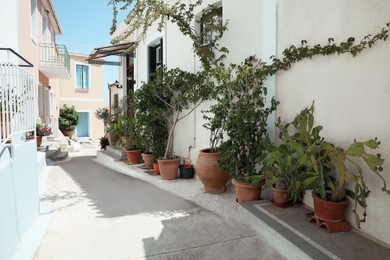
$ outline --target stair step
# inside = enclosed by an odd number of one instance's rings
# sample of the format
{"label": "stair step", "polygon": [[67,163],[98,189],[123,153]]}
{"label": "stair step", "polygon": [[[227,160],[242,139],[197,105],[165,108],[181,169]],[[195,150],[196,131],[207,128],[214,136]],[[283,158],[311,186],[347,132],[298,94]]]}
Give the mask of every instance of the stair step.
{"label": "stair step", "polygon": [[66,151],[60,151],[60,152],[56,154],[52,159],[51,157],[51,160],[56,161],[60,161],[65,160],[68,156],[68,152]]}
{"label": "stair step", "polygon": [[55,149],[57,150],[46,150],[46,158],[51,159],[53,159],[57,154],[61,152],[61,150],[59,149]]}

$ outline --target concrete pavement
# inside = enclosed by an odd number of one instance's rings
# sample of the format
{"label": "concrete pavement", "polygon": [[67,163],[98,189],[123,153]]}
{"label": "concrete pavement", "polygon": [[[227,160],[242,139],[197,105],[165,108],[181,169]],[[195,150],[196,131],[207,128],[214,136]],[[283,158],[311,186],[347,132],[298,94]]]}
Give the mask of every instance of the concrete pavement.
{"label": "concrete pavement", "polygon": [[284,259],[281,255],[271,248],[266,240],[260,238],[255,231],[240,223],[230,218],[223,218],[189,201],[179,197],[150,184],[122,174],[96,163],[93,155],[83,157],[71,157],[69,161],[52,166],[47,181],[46,190],[41,198],[42,206],[53,209],[54,216],[44,239],[34,259],[146,259]]}

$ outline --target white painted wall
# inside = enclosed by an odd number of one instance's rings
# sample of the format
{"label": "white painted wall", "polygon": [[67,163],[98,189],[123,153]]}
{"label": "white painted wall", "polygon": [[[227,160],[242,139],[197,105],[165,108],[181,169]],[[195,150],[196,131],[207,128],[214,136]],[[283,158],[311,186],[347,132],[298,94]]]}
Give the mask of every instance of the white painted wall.
{"label": "white painted wall", "polygon": [[[36,144],[34,140],[22,143],[16,144],[12,146],[12,159],[7,147],[5,151],[1,150],[0,161],[0,231],[0,259],[10,259],[14,254],[22,242],[25,235],[33,225],[39,214],[39,198],[37,160]],[[26,156],[27,153],[32,156]]]}
{"label": "white painted wall", "polygon": [[[18,11],[19,1],[0,0],[0,6],[7,6],[7,8],[0,8],[0,30],[2,33],[3,37],[0,38],[0,48],[12,48],[15,52],[19,52],[18,38],[19,32],[18,26],[19,24],[19,18],[18,20],[19,15]],[[14,55],[8,56],[6,52],[0,50],[0,61],[8,61],[10,60],[16,63],[18,62]]]}
{"label": "white painted wall", "polygon": [[[315,99],[316,114],[316,123],[324,126],[323,136],[328,140],[344,147],[353,142],[354,138],[361,140],[377,137],[382,141],[380,152],[386,160],[383,173],[390,184],[390,122],[389,118],[390,106],[390,41],[380,42],[375,46],[354,58],[350,55],[323,57],[316,57],[311,60],[305,61],[295,65],[288,71],[277,74],[277,86],[276,97],[281,103],[276,114],[289,122],[302,108],[309,106]],[[279,0],[278,11],[278,42],[277,51],[279,55],[287,47],[292,44],[299,45],[301,40],[306,39],[310,44],[325,43],[329,37],[333,37],[337,42],[344,41],[349,37],[354,36],[358,42],[364,35],[377,33],[390,19],[390,2],[386,0],[345,0],[311,1],[299,0],[293,1]],[[368,215],[367,222],[361,225],[361,231],[385,242],[390,245],[390,197],[380,191],[381,183],[372,176],[367,176],[367,184],[371,191],[368,200]],[[354,223],[351,213],[347,218]]]}

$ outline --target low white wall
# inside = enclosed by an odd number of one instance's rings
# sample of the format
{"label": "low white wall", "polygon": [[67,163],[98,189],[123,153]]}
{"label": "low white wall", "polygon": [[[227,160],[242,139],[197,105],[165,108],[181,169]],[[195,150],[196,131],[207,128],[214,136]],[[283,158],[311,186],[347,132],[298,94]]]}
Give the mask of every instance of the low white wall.
{"label": "low white wall", "polygon": [[19,242],[17,225],[16,223],[15,200],[13,185],[12,166],[12,160],[10,157],[8,149],[4,151],[0,151],[0,213],[0,259],[10,259],[15,251],[18,243]]}
{"label": "low white wall", "polygon": [[13,145],[13,158],[11,159],[8,149],[0,155],[0,246],[0,259],[10,259],[17,249],[19,244],[23,241],[23,237],[31,227],[39,215],[38,175],[37,168],[37,160],[36,143],[31,141],[20,144]]}
{"label": "low white wall", "polygon": [[[284,121],[290,121],[301,110],[311,104],[315,100],[315,113],[316,123],[324,126],[323,135],[326,139],[338,145],[345,147],[353,142],[354,138],[361,140],[377,137],[382,142],[380,152],[385,160],[383,174],[390,185],[390,134],[388,130],[390,126],[389,114],[390,108],[390,41],[377,43],[372,49],[366,50],[355,58],[349,55],[318,57],[293,65],[289,71],[277,73],[277,83],[276,98],[281,102],[278,108],[277,116],[281,116]],[[361,0],[347,0],[311,1],[299,0],[295,1],[281,0],[278,6],[278,55],[291,44],[298,45],[304,38],[309,44],[326,43],[329,37],[333,37],[337,42],[344,41],[351,36],[355,37],[358,42],[365,35],[377,33],[389,20],[390,2],[386,0],[365,1]],[[381,185],[380,181],[371,174],[367,174],[367,185],[371,191],[368,199],[367,222],[361,224],[361,231],[390,245],[390,225],[388,221],[390,217],[390,197],[380,191]],[[353,214],[348,214],[347,219],[354,224]]]}

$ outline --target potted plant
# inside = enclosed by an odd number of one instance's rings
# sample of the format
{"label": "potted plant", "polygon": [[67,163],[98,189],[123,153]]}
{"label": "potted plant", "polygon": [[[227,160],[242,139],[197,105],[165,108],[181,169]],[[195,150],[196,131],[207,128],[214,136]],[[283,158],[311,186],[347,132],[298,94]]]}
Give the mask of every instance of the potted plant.
{"label": "potted plant", "polygon": [[192,146],[189,146],[188,151],[187,157],[181,157],[180,159],[180,163],[179,167],[180,175],[181,178],[188,179],[193,178],[194,174],[194,168],[192,164],[192,162],[190,158],[190,152],[192,148]]}
{"label": "potted plant", "polygon": [[160,100],[150,91],[151,87],[145,86],[136,91],[134,100],[137,113],[137,119],[139,126],[141,145],[143,149],[143,156],[145,164],[145,168],[152,168],[156,166],[153,166],[154,160],[157,166],[157,157],[162,160],[167,138],[168,132],[165,121],[160,117],[164,106]]}
{"label": "potted plant", "polygon": [[41,145],[43,136],[47,136],[51,134],[52,134],[52,130],[50,126],[40,123],[36,123],[36,139],[37,147],[40,147]]}
{"label": "potted plant", "polygon": [[158,110],[161,112],[160,117],[163,118],[168,128],[168,133],[164,155],[162,159],[158,161],[161,178],[166,180],[175,179],[177,176],[177,172],[179,164],[179,160],[174,154],[174,131],[177,123],[190,114],[206,99],[208,99],[210,95],[210,91],[207,79],[207,74],[202,72],[195,74],[180,70],[178,68],[168,70],[165,66],[158,69],[158,70],[154,75],[152,80],[142,86],[142,88],[148,88],[154,97],[161,101],[164,109]]}
{"label": "potted plant", "polygon": [[268,108],[266,100],[267,90],[262,82],[263,77],[260,68],[264,65],[251,56],[242,64],[238,66],[231,65],[227,71],[227,76],[224,76],[224,86],[221,91],[218,101],[211,109],[217,119],[222,121],[222,130],[227,137],[222,140],[218,150],[222,153],[219,162],[223,170],[229,170],[229,173],[233,178],[232,182],[235,186],[237,199],[240,202],[260,199],[262,182],[254,186],[251,177],[260,174],[262,169],[259,163],[259,159],[264,153],[269,140],[267,129],[267,121],[268,117],[276,108],[277,102],[272,98]]}
{"label": "potted plant", "polygon": [[[324,140],[320,135],[323,126],[314,126],[314,105],[301,111],[291,123],[286,124],[281,133],[282,136],[287,136],[293,140],[298,144],[297,149],[301,151],[297,159],[303,163],[305,172],[303,183],[305,189],[312,190],[314,203],[314,214],[320,221],[339,222],[343,220],[344,212],[348,204],[347,196],[351,198],[354,202],[352,211],[355,217],[355,223],[359,228],[361,222],[365,222],[367,203],[366,199],[369,195],[369,191],[365,181],[365,169],[379,178],[383,183],[382,191],[390,195],[390,191],[386,187],[386,183],[381,173],[384,160],[379,153],[375,154],[372,151],[379,148],[380,143],[376,138],[361,142],[355,141],[346,149],[337,146]],[[335,215],[328,210],[338,208]],[[290,134],[288,127],[291,127],[294,132]],[[363,211],[360,215],[358,211],[359,206]],[[349,185],[353,190],[346,189]],[[362,167],[362,162],[368,167]]]}
{"label": "potted plant", "polygon": [[69,105],[64,104],[62,108],[60,108],[59,124],[59,128],[63,133],[64,135],[69,137],[70,139],[73,135],[74,130],[78,124],[79,120],[79,115],[74,106],[67,106]]}
{"label": "potted plant", "polygon": [[120,130],[122,136],[117,143],[125,149],[127,156],[128,162],[132,164],[136,164],[140,162],[141,158],[141,149],[140,130],[138,122],[136,117],[134,114],[135,107],[133,94],[129,94],[123,98],[121,102],[123,110],[122,114],[118,115],[117,124],[113,125],[119,129],[118,134]]}
{"label": "potted plant", "polygon": [[229,84],[231,83],[231,70],[225,70],[221,67],[217,67],[209,71],[215,80],[215,84],[213,87],[212,98],[217,101],[217,104],[212,105],[209,110],[203,111],[203,118],[207,122],[202,125],[211,132],[209,140],[210,144],[209,148],[201,149],[198,156],[196,165],[197,175],[203,185],[205,190],[207,193],[216,194],[222,193],[226,191],[226,185],[230,177],[227,169],[222,170],[219,164],[219,160],[221,159],[221,154],[219,151],[219,145],[223,138],[224,120],[225,110],[221,109],[227,100],[223,98],[226,98],[220,93],[224,93],[224,88],[229,88]]}

